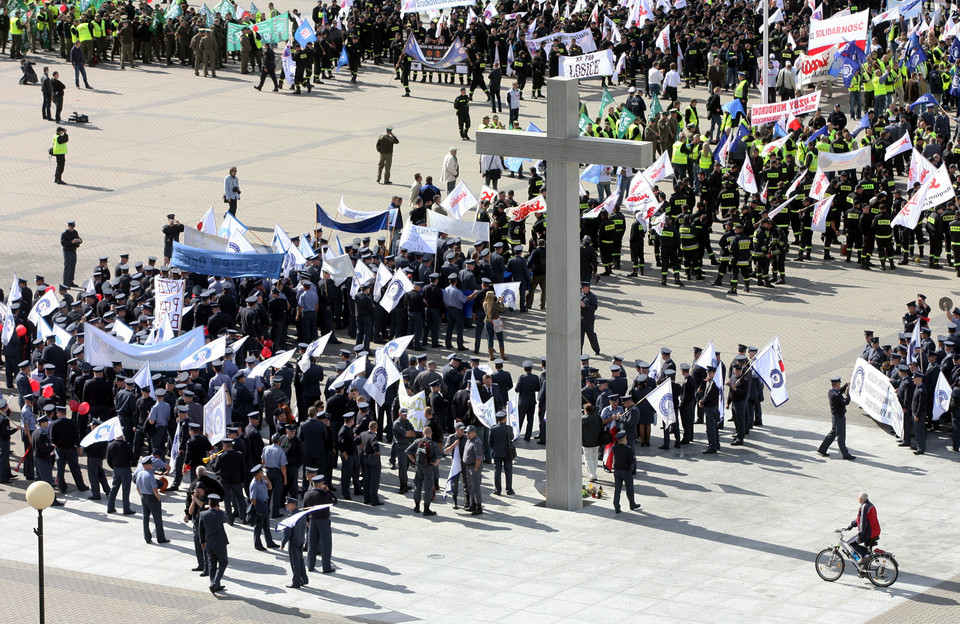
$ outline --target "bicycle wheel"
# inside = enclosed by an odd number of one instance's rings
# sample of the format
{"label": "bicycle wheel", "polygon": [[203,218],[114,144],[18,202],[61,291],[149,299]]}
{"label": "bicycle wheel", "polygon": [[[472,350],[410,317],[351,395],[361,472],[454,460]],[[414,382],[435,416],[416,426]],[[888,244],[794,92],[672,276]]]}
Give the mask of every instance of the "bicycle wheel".
{"label": "bicycle wheel", "polygon": [[881,554],[874,557],[871,561],[866,570],[867,576],[871,583],[879,587],[887,587],[893,584],[898,577],[898,565],[895,559],[887,554]]}
{"label": "bicycle wheel", "polygon": [[840,578],[844,571],[845,567],[845,563],[841,554],[834,548],[827,548],[818,553],[815,560],[816,568],[818,574],[824,581],[833,582]]}

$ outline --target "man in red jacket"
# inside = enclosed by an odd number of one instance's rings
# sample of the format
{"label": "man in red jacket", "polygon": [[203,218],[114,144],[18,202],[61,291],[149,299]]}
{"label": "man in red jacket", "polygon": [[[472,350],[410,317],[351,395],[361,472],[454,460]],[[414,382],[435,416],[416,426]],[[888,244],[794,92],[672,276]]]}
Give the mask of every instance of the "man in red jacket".
{"label": "man in red jacket", "polygon": [[869,553],[868,546],[876,543],[880,535],[881,529],[878,519],[876,507],[870,502],[866,492],[861,492],[859,496],[860,505],[856,519],[846,528],[851,530],[854,526],[858,527],[858,534],[847,542],[860,558],[857,564],[861,569],[865,569],[869,562]]}

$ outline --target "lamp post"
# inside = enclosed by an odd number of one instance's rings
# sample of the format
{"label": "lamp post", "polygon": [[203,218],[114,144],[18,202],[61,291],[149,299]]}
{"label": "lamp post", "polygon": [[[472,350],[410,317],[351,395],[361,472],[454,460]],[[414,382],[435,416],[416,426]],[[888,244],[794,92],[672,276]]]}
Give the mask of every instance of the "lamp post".
{"label": "lamp post", "polygon": [[55,499],[55,493],[53,487],[46,481],[37,480],[28,487],[26,493],[26,499],[29,505],[38,510],[38,526],[34,531],[38,538],[38,562],[39,584],[39,624],[45,624],[44,597],[44,572],[43,549],[43,510],[51,506]]}

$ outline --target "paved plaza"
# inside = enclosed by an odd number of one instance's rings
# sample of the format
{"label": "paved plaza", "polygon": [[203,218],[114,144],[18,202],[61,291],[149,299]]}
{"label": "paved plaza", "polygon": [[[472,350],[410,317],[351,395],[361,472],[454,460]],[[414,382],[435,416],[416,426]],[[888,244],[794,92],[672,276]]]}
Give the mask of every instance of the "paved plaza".
{"label": "paved plaza", "polygon": [[[778,410],[765,403],[764,427],[753,430],[743,447],[730,447],[729,425],[720,455],[702,456],[706,434],[699,426],[694,444],[681,450],[640,449],[639,512],[612,514],[612,478],[600,475],[607,496],[572,514],[542,508],[544,447],[520,442],[514,497],[490,497],[492,470],[484,470],[485,513],[475,518],[439,503],[434,519],[413,516],[411,499],[396,494],[397,475],[384,470],[384,507],[372,508],[345,501],[333,513],[335,575],[312,574],[306,590],[285,590],[290,575],[285,553],[253,551],[249,528],[232,528],[226,594],[213,598],[195,573],[191,531],[182,521],[183,493],[166,496],[163,513],[171,544],[146,546],[142,541],[140,516],[107,516],[104,507],[70,491],[65,507],[45,511],[48,621],[75,624],[148,620],[159,623],[324,622],[866,622],[958,621],[957,576],[960,572],[960,515],[955,498],[959,459],[942,436],[932,436],[923,458],[897,448],[892,435],[851,405],[847,439],[855,462],[820,458],[814,451],[829,427],[826,393],[831,374],[849,375],[862,347],[862,329],[874,329],[884,344],[894,342],[906,301],[923,292],[933,304],[944,295],[960,301],[955,275],[921,266],[898,267],[896,273],[866,272],[842,262],[824,263],[816,239],[812,262],[787,261],[787,285],[731,297],[708,281],[662,288],[649,252],[646,278],[607,277],[594,289],[600,301],[597,327],[603,354],[650,360],[661,346],[672,347],[677,362],[690,361],[693,348],[713,340],[729,363],[739,342],[760,347],[779,334],[791,400]],[[472,144],[458,140],[453,105],[456,86],[415,83],[407,100],[387,69],[364,66],[358,86],[341,76],[306,95],[258,93],[233,64],[216,79],[195,78],[187,67],[158,65],[122,71],[113,66],[88,69],[93,91],[74,89],[70,67],[41,56],[36,66],[60,70],[68,87],[64,111],[90,115],[88,126],[65,124],[71,136],[63,187],[52,184],[54,164],[47,156],[55,125],[40,118],[40,87],[15,85],[21,71],[13,61],[1,60],[0,227],[0,282],[6,287],[13,273],[60,282],[59,234],[72,218],[85,242],[79,251],[78,282],[86,278],[98,255],[160,256],[166,213],[194,224],[211,203],[221,212],[222,179],[236,165],[243,191],[238,216],[267,243],[276,221],[292,234],[313,229],[315,202],[334,212],[341,196],[354,210],[383,210],[394,193],[407,199],[414,172],[438,177],[443,156],[451,146],[459,148],[462,178],[478,191],[481,181]],[[849,571],[832,585],[816,576],[812,557],[834,539],[832,529],[849,524],[863,489],[877,505],[884,531],[880,546],[896,554],[902,573],[894,586],[882,591]],[[9,622],[35,619],[36,513],[23,502],[23,483],[0,490],[0,608]],[[517,375],[519,361],[545,354],[543,311],[506,316],[508,370]],[[391,187],[377,186],[375,140],[388,124],[397,136]],[[520,119],[545,127],[545,102],[526,100]],[[593,113],[600,96],[597,81],[585,81],[581,92]],[[526,198],[526,182],[503,178],[500,185]],[[472,107],[474,129],[489,110],[481,100]],[[937,310],[930,324],[941,334],[946,321]],[[625,88],[611,91],[622,102]],[[333,368],[329,353],[320,363]]]}

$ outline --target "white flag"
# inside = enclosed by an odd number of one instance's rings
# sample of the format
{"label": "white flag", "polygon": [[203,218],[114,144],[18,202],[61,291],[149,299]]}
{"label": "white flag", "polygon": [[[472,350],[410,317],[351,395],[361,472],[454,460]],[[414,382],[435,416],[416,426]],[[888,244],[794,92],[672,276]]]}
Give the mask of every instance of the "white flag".
{"label": "white flag", "polygon": [[816,203],[811,209],[812,213],[811,230],[822,233],[826,233],[826,223],[828,215],[834,199],[836,195],[831,195]]}
{"label": "white flag", "polygon": [[420,252],[426,254],[437,254],[437,246],[438,230],[434,228],[425,227],[408,224],[404,229],[399,242],[399,246],[404,248],[411,252]]}
{"label": "white flag", "polygon": [[387,391],[391,384],[395,383],[401,379],[401,374],[391,359],[382,349],[378,349],[374,366],[369,379],[364,388],[368,395],[380,405],[383,406]]}
{"label": "white flag", "polygon": [[822,170],[818,168],[813,179],[808,196],[819,201],[823,199],[829,186],[829,181],[826,175]]}
{"label": "white flag", "polygon": [[129,344],[135,336],[135,332],[125,323],[122,320],[118,319],[114,321],[114,329],[113,327],[114,334]]}
{"label": "white flag", "polygon": [[136,384],[141,388],[149,388],[150,392],[149,393],[152,398],[156,399],[155,389],[153,383],[149,362],[145,362],[138,372],[134,376],[133,378]]}
{"label": "white flag", "polygon": [[353,360],[348,366],[334,381],[331,385],[334,386],[340,383],[346,384],[354,379],[361,373],[365,373],[366,369],[366,354]]}
{"label": "white flag", "polygon": [[697,360],[694,365],[702,368],[706,370],[707,366],[713,366],[717,368],[714,378],[714,383],[718,388],[720,394],[721,416],[722,421],[723,407],[723,396],[724,380],[723,371],[716,353],[715,347],[712,339],[703,351],[701,355]]}
{"label": "white flag", "polygon": [[385,263],[381,263],[379,266],[377,271],[373,288],[373,297],[375,301],[379,302],[381,298],[383,289],[390,281],[393,276],[393,272],[387,267]]}
{"label": "white flag", "polygon": [[757,193],[758,189],[756,179],[750,159],[746,157],[738,179],[738,185],[746,191],[752,193]]}
{"label": "white flag", "polygon": [[230,235],[226,246],[225,251],[233,253],[256,253],[255,248],[250,244],[239,230],[233,230]]}
{"label": "white flag", "polygon": [[474,414],[488,429],[493,427],[496,423],[495,412],[495,400],[493,396],[484,403],[481,399],[475,377],[471,377],[471,391],[470,402]]}
{"label": "white flag", "polygon": [[[210,362],[224,357],[226,345],[227,336],[221,336],[221,337],[201,347],[189,356],[181,361],[180,367],[185,370],[204,367]],[[240,348],[235,345],[235,349]]]}
{"label": "white flag", "polygon": [[645,400],[656,410],[660,424],[663,426],[668,426],[676,422],[676,415],[674,401],[674,397],[672,391],[672,383],[668,377],[666,380],[645,396]]}
{"label": "white flag", "polygon": [[2,323],[2,334],[0,334],[0,338],[2,338],[2,343],[5,347],[12,338],[15,333],[16,325],[16,321],[10,308],[0,303],[0,311],[2,311],[3,322]]}
{"label": "white flag", "polygon": [[86,435],[81,441],[80,446],[85,448],[95,443],[112,441],[123,434],[122,428],[119,417],[113,417],[95,428]]}
{"label": "white flag", "polygon": [[460,219],[469,210],[479,205],[479,201],[472,193],[464,182],[460,181],[441,203],[441,205],[450,216]]}
{"label": "white flag", "polygon": [[884,160],[889,160],[902,153],[913,149],[909,133],[905,133],[902,138],[888,146],[885,151]]}
{"label": "white flag", "polygon": [[219,388],[212,398],[204,405],[203,412],[203,430],[205,435],[208,435],[209,441],[213,446],[225,438],[226,434],[227,419],[226,414],[226,398],[227,384],[221,384]]}
{"label": "white flag", "polygon": [[496,198],[498,194],[498,191],[488,186],[484,185],[481,188],[481,192],[479,197],[479,201],[489,201],[492,203]]}
{"label": "white flag", "polygon": [[770,391],[770,396],[774,406],[778,407],[789,399],[786,383],[784,364],[778,336],[773,338],[755,357],[752,367]]}
{"label": "white flag", "polygon": [[656,162],[642,172],[643,176],[651,187],[659,181],[674,174],[670,158],[669,152],[665,151],[661,155]]}
{"label": "white flag", "polygon": [[197,225],[197,229],[208,234],[212,234],[217,231],[215,213],[213,206],[212,204],[201,218]]}
{"label": "white flag", "polygon": [[19,279],[16,273],[14,273],[12,282],[10,287],[10,291],[8,297],[7,303],[10,304],[21,299],[22,295],[21,289],[19,285]]}
{"label": "white flag", "polygon": [[223,220],[218,231],[218,234],[221,238],[230,239],[232,235],[236,230],[243,234],[247,232],[248,228],[231,213],[227,212],[224,216]]}
{"label": "white flag", "polygon": [[250,372],[248,378],[258,378],[263,376],[270,368],[279,369],[283,368],[292,358],[295,354],[295,349],[291,349],[272,356],[258,363]]}
{"label": "white flag", "polygon": [[407,348],[414,337],[414,334],[408,335],[396,338],[390,341],[382,347],[383,352],[390,358],[393,359],[398,358]]}
{"label": "white flag", "polygon": [[768,213],[768,218],[772,219],[780,213],[790,202],[794,200],[794,196],[790,196],[782,203]]}
{"label": "white flag", "polygon": [[520,437],[519,406],[519,393],[515,390],[511,388],[508,392],[508,401],[506,406],[507,420],[507,424],[513,428],[513,441]]}
{"label": "white flag", "polygon": [[402,270],[397,270],[388,285],[380,301],[380,305],[388,312],[391,312],[398,304],[405,293],[413,290],[413,284]]}
{"label": "white flag", "polygon": [[292,528],[303,518],[317,511],[331,508],[334,504],[324,504],[322,505],[316,505],[300,510],[296,513],[283,519],[277,524],[275,529],[278,533],[288,528]]}
{"label": "white flag", "polygon": [[934,391],[933,400],[932,421],[938,421],[942,415],[948,411],[952,389],[942,371],[938,373],[938,380]]}
{"label": "white flag", "polygon": [[311,357],[320,357],[332,334],[331,332],[310,343],[305,350],[303,355],[298,362],[298,366],[302,371],[306,371],[309,367]]}
{"label": "white flag", "polygon": [[54,290],[49,290],[40,298],[35,302],[28,316],[28,320],[36,325],[39,324],[39,319],[46,317],[53,312],[58,309],[59,301]]}
{"label": "white flag", "polygon": [[360,287],[364,286],[375,279],[375,275],[369,268],[366,263],[359,259],[354,267],[353,276],[353,282],[351,286],[350,296],[355,297],[359,291]]}
{"label": "white flag", "polygon": [[900,225],[909,230],[914,229],[918,224],[925,202],[927,193],[931,183],[936,179],[930,176],[925,183],[921,185],[911,198],[901,207],[900,211],[891,221],[892,226]]}
{"label": "white flag", "polygon": [[656,47],[666,54],[669,53],[671,45],[670,38],[670,26],[668,24],[661,30],[656,39]]}
{"label": "white flag", "polygon": [[507,307],[513,310],[518,309],[519,291],[520,281],[508,282],[494,284],[494,289],[496,297],[502,297],[502,303]]}
{"label": "white flag", "polygon": [[404,389],[399,394],[398,399],[399,407],[407,410],[408,420],[414,428],[415,431],[422,431],[426,425],[426,421],[424,415],[424,410],[426,406],[425,393],[423,391],[409,396]]}

